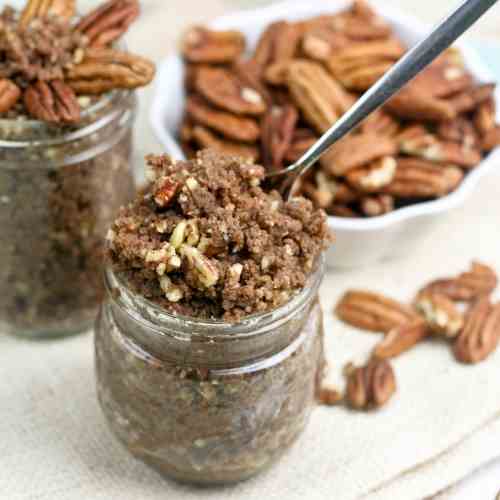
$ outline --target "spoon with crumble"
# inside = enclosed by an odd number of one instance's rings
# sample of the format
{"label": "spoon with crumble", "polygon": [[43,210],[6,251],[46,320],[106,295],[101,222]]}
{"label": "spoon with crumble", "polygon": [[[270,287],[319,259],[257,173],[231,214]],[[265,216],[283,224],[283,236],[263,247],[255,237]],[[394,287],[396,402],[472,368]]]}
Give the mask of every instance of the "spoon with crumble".
{"label": "spoon with crumble", "polygon": [[424,69],[454,42],[461,35],[466,31],[491,7],[499,0],[466,0],[432,31],[428,36],[413,47],[338,120],[297,162],[285,169],[268,175],[269,180],[282,194],[285,199],[290,198],[293,194],[297,179],[310,169],[323,154],[327,150],[335,143],[359,125],[363,120],[380,107],[420,72]]}

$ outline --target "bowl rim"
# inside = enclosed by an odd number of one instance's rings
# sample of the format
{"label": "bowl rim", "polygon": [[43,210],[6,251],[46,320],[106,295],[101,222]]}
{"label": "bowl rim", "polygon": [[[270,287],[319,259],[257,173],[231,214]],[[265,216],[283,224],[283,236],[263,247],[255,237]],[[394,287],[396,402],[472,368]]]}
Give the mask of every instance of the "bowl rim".
{"label": "bowl rim", "polygon": [[[472,193],[482,177],[492,171],[496,161],[500,162],[500,146],[492,151],[473,169],[467,173],[459,188],[442,198],[417,203],[399,208],[385,215],[369,218],[353,218],[328,216],[329,226],[334,229],[354,232],[376,230],[397,224],[406,220],[449,211],[463,204]],[[263,17],[273,16],[280,17],[285,12],[302,13],[306,16],[312,6],[321,4],[325,11],[335,12],[348,6],[351,2],[346,0],[324,5],[324,1],[309,0],[308,4],[297,3],[293,0],[286,0],[274,4],[253,9],[240,10],[218,17],[206,25],[220,29],[228,28],[235,24],[240,24],[242,15],[250,22],[257,22]],[[162,118],[165,107],[161,105],[161,92],[162,83],[171,76],[173,67],[183,65],[178,50],[160,63],[150,113],[150,124],[161,145],[173,156],[180,159],[184,158],[183,152],[174,137],[163,124]],[[460,49],[467,64],[481,81],[496,81],[495,76],[483,62],[478,52],[462,40],[458,40],[454,45]],[[411,25],[413,30],[424,34],[430,30],[430,26],[396,8],[384,8],[384,12],[371,2],[372,6],[379,14],[390,22],[399,24],[405,27]],[[500,105],[500,89],[496,88],[495,97]]]}

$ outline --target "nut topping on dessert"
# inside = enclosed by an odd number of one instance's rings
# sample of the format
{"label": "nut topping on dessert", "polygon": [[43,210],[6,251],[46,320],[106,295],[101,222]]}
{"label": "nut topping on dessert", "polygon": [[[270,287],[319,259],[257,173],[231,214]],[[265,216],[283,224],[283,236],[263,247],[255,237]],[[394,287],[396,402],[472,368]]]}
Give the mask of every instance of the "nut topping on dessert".
{"label": "nut topping on dessert", "polygon": [[195,160],[188,162],[175,161],[167,157],[149,157],[149,178],[153,181],[145,193],[141,194],[134,203],[124,208],[112,227],[113,238],[109,245],[109,258],[113,268],[135,291],[175,314],[236,321],[247,315],[279,307],[303,287],[317,259],[329,240],[324,211],[313,209],[311,202],[299,197],[285,203],[277,192],[266,193],[258,186],[265,175],[265,169],[238,157],[222,155],[208,150],[200,153]]}

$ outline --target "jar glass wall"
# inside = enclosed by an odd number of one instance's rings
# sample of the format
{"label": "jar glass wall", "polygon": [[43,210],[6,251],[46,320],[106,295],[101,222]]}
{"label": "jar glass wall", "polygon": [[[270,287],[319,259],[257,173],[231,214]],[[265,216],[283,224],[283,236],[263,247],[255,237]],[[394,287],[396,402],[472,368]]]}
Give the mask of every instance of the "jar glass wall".
{"label": "jar glass wall", "polygon": [[134,192],[134,180],[130,159],[132,144],[131,132],[135,114],[136,100],[134,93],[117,91],[88,106],[83,114],[83,120],[78,126],[61,128],[30,120],[0,120],[0,329],[9,333],[34,337],[55,336],[75,333],[91,326],[103,295],[101,260],[105,234],[119,207],[130,200]]}
{"label": "jar glass wall", "polygon": [[102,306],[96,325],[95,341],[98,394],[101,407],[113,432],[132,454],[169,476],[184,481],[204,484],[233,482],[250,477],[275,461],[288,449],[303,431],[314,403],[317,389],[323,370],[323,331],[322,314],[317,295],[323,271],[322,264],[310,278],[308,286],[283,307],[269,313],[252,316],[237,324],[231,324],[171,316],[156,306],[133,294],[111,271],[107,271],[108,299]]}

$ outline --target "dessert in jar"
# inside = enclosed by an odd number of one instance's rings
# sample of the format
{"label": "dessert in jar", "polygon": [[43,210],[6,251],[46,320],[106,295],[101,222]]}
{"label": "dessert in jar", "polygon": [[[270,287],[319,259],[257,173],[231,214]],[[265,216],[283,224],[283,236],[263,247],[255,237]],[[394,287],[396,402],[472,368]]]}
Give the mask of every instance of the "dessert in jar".
{"label": "dessert in jar", "polygon": [[148,84],[154,76],[154,64],[117,47],[116,42],[139,13],[137,1],[122,0],[107,2],[80,19],[76,18],[74,1],[44,1],[30,0],[21,12],[6,6],[0,15],[0,228],[0,329],[10,333],[38,338],[71,334],[91,326],[103,294],[101,265],[106,231],[121,205],[132,199],[135,189],[131,163],[132,131],[136,108],[135,88]]}
{"label": "dessert in jar", "polygon": [[322,313],[317,292],[324,272],[322,253],[330,240],[325,213],[301,197],[285,202],[277,192],[265,192],[260,186],[265,169],[243,159],[206,150],[191,161],[174,161],[167,157],[149,157],[149,187],[121,212],[108,233],[107,297],[97,318],[95,339],[98,398],[111,429],[130,452],[164,474],[183,481],[205,484],[232,482],[248,478],[276,461],[299,437],[309,418],[324,365]]}

